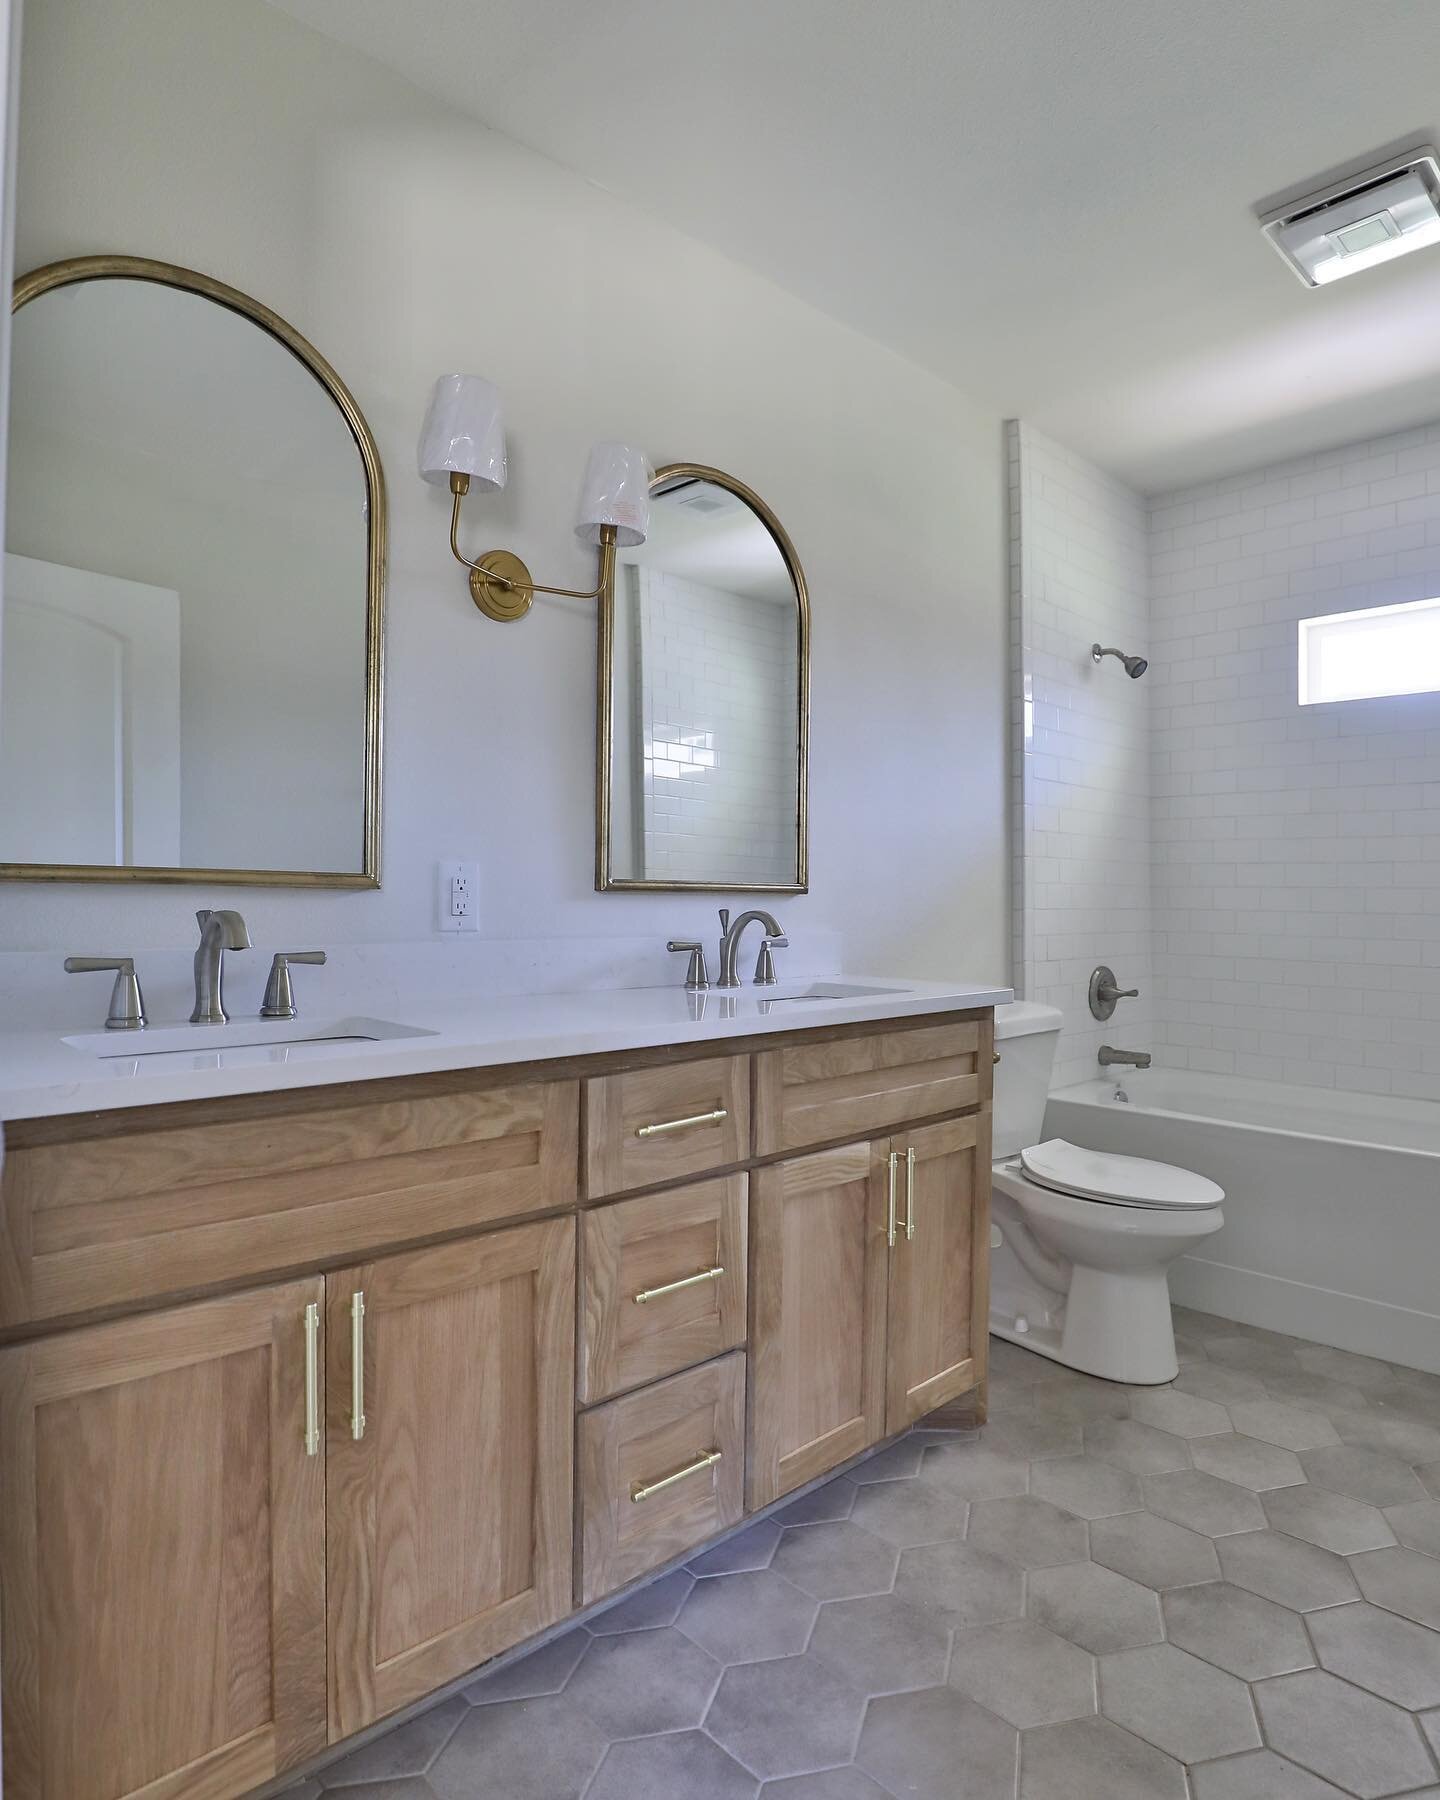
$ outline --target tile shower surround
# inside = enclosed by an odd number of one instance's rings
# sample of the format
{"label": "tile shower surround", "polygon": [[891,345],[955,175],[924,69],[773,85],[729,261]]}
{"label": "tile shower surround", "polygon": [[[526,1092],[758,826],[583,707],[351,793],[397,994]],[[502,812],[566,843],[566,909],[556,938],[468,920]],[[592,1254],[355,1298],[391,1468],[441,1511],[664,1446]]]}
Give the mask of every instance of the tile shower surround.
{"label": "tile shower surround", "polygon": [[1298,707],[1296,622],[1303,617],[1425,598],[1440,593],[1440,425],[1349,446],[1158,498],[1150,505],[1153,885],[1159,1054],[1173,1066],[1431,1100],[1440,1099],[1440,694]]}
{"label": "tile shower surround", "polygon": [[[1113,658],[1096,667],[1089,652],[1093,641],[1137,651],[1148,641],[1145,511],[1139,496],[1020,422],[1007,426],[1011,529],[1013,942],[1014,986],[1024,998],[1060,1007],[1066,1018],[1054,1068],[1057,1086],[1089,1079],[1099,1045],[1149,1046],[1155,1014],[1149,884],[1151,850],[1149,746],[1151,696],[1147,678],[1131,682]],[[1109,1023],[1093,1021],[1086,1002],[1090,971],[1101,961],[1113,967],[1123,986],[1142,989]]]}
{"label": "tile shower surround", "polygon": [[[1440,594],[1440,425],[1370,440],[1153,498],[1149,503],[1022,424],[1010,426],[1015,964],[1017,991],[1066,1009],[1056,1083],[1094,1076],[1098,1041],[1151,1049],[1159,1065],[1409,1098],[1440,1099],[1440,694],[1298,707],[1297,622],[1305,617]],[[1101,959],[1144,993],[1096,1031],[1084,1006],[1083,976]],[[1138,683],[1088,659],[1095,638],[1147,654],[1151,666]],[[1148,512],[1147,557],[1133,538]]]}
{"label": "tile shower surround", "polygon": [[979,1433],[916,1432],[539,1649],[387,1732],[288,1792],[302,1800],[782,1800],[1389,1800],[1436,1800],[1440,1784],[1440,1378],[1178,1309],[1181,1374],[1167,1388],[1131,1389],[1077,1375],[1011,1344],[992,1343],[991,1424]]}

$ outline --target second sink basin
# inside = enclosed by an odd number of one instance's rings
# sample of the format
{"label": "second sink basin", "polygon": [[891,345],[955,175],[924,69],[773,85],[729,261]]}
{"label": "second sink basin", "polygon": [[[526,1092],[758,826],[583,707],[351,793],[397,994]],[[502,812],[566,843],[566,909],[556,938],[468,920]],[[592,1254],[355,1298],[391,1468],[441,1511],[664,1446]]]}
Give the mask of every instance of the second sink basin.
{"label": "second sink basin", "polygon": [[101,1059],[136,1059],[186,1053],[293,1045],[377,1041],[434,1036],[430,1030],[362,1016],[352,1016],[329,1021],[234,1019],[223,1025],[195,1025],[153,1026],[137,1031],[106,1031],[69,1035],[61,1040],[68,1046]]}
{"label": "second sink basin", "polygon": [[766,996],[772,1004],[793,1001],[860,998],[885,995],[903,991],[897,988],[819,981],[794,992]]}

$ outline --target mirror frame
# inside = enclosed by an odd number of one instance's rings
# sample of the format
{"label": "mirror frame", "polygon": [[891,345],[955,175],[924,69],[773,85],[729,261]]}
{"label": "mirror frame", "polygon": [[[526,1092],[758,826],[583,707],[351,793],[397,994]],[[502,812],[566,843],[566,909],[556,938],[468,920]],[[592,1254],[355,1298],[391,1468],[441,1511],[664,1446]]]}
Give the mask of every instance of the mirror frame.
{"label": "mirror frame", "polygon": [[291,887],[311,889],[378,889],[381,884],[381,840],[384,665],[384,615],[387,542],[387,507],[383,473],[375,440],[360,408],[340,376],[312,344],[276,313],[252,297],[213,278],[181,266],[142,257],[108,254],[71,258],[41,266],[15,279],[11,314],[52,289],[98,280],[119,279],[145,281],[194,293],[244,317],[287,349],[318,383],[344,416],[363,465],[367,492],[367,564],[365,646],[365,719],[361,869],[357,871],[309,871],[0,862],[0,881],[96,882],[101,881]]}
{"label": "mirror frame", "polygon": [[596,890],[606,892],[808,893],[808,796],[810,617],[807,583],[792,542],[774,512],[747,484],[720,470],[704,464],[676,462],[657,468],[650,484],[651,494],[678,479],[708,481],[743,500],[765,525],[780,552],[794,588],[797,619],[797,702],[796,879],[792,882],[762,883],[654,880],[617,877],[611,867],[611,770],[614,740],[613,697],[614,627],[614,584],[601,597],[598,610],[596,812]]}

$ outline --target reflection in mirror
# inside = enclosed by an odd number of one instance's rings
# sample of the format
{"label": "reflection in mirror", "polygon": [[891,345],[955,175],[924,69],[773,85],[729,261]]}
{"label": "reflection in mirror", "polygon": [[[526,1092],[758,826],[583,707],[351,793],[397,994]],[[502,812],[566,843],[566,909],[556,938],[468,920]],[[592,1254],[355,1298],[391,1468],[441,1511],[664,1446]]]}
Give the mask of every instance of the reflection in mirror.
{"label": "reflection in mirror", "polygon": [[807,605],[799,565],[779,523],[750,491],[717,471],[681,466],[659,471],[653,488],[650,532],[644,546],[619,552],[607,663],[602,619],[602,681],[608,672],[608,707],[602,694],[602,759],[608,710],[608,807],[601,801],[600,885],[795,890],[805,887],[804,778]]}
{"label": "reflection in mirror", "polygon": [[[0,715],[0,873],[177,879],[206,870],[250,880],[372,886],[378,874],[379,634],[384,518],[378,459],[355,404],[316,353],[263,307],[202,278],[129,259],[92,259],[27,276],[18,284],[13,346]],[[118,264],[164,275],[76,274]]]}

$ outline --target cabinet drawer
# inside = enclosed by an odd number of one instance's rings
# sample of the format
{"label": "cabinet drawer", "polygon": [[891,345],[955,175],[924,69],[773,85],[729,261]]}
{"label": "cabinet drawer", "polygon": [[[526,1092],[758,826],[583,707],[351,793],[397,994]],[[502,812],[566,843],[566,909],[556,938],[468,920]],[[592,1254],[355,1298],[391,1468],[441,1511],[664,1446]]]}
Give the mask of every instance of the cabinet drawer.
{"label": "cabinet drawer", "polygon": [[538,1083],[316,1107],[169,1126],[145,1123],[111,1136],[17,1145],[5,1161],[0,1198],[0,1328],[120,1305],[243,1277],[299,1267],[575,1204],[579,1089],[577,1082]]}
{"label": "cabinet drawer", "polygon": [[594,1197],[682,1179],[745,1160],[749,1154],[749,1068],[746,1056],[707,1059],[592,1078],[586,1082],[587,1121],[586,1148],[589,1194]]}
{"label": "cabinet drawer", "polygon": [[745,1357],[737,1352],[582,1415],[579,1432],[580,1604],[588,1604],[737,1522],[743,1503]]}
{"label": "cabinet drawer", "polygon": [[582,1291],[579,1398],[584,1405],[699,1363],[744,1342],[746,1327],[747,1176],[740,1174],[597,1208],[583,1216],[581,1229]]}
{"label": "cabinet drawer", "polygon": [[917,1120],[977,1106],[989,1097],[992,1028],[988,1016],[944,1024],[837,1039],[762,1052],[756,1056],[756,1154],[766,1155],[871,1135]]}

